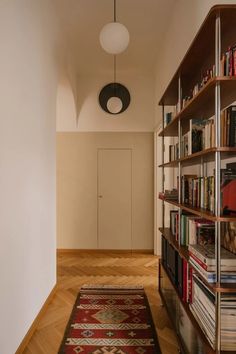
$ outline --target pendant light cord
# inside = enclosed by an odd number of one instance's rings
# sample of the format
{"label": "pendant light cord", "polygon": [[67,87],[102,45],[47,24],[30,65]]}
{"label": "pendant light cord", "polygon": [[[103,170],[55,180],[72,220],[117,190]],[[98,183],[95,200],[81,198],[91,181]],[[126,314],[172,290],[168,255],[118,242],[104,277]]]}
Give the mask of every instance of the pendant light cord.
{"label": "pendant light cord", "polygon": [[116,55],[114,55],[114,83],[116,83]]}
{"label": "pendant light cord", "polygon": [[114,22],[116,22],[116,0],[114,0]]}

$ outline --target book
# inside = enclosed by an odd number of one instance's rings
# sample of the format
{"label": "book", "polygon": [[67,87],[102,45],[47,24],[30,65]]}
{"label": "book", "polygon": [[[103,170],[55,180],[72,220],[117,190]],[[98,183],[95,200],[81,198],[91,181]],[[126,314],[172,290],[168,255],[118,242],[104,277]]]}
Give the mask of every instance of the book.
{"label": "book", "polygon": [[236,222],[230,222],[226,223],[221,223],[222,245],[224,248],[228,250],[234,254],[236,254]]}
{"label": "book", "polygon": [[178,211],[176,210],[170,210],[170,226],[171,232],[175,237],[176,233],[176,216],[178,213]]}
{"label": "book", "polygon": [[[190,256],[190,263],[197,272],[209,283],[215,283],[217,279],[216,277],[216,273],[213,271],[208,271],[203,268],[194,258]],[[222,271],[220,277],[222,283],[235,283],[236,281],[236,271],[232,272],[226,271]]]}
{"label": "book", "polygon": [[[214,349],[215,347],[215,329],[216,324],[215,319],[216,315],[215,298],[215,292],[214,294],[195,273],[192,278],[192,301],[189,306],[189,307],[197,321],[202,330],[205,334],[209,342]],[[235,337],[236,335],[236,293],[226,294],[222,293],[220,307],[221,305],[221,350],[226,350],[235,351],[236,347]]]}
{"label": "book", "polygon": [[[194,245],[189,245],[189,250],[190,254],[194,255],[197,259],[207,266],[214,266],[214,268],[216,264],[215,257],[215,245],[209,244],[203,246],[203,245],[196,244]],[[229,267],[234,267],[236,271],[236,255],[226,249],[222,247],[221,248],[221,264],[222,268],[224,265],[225,269],[226,270],[231,268]]]}
{"label": "book", "polygon": [[235,147],[236,145],[236,105],[232,105],[225,109],[226,110],[221,111],[221,146]]}

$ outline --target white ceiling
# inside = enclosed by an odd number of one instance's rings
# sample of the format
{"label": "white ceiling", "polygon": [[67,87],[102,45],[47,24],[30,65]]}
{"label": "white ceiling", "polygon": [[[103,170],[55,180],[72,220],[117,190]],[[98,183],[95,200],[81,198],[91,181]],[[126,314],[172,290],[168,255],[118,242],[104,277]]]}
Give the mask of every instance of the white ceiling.
{"label": "white ceiling", "polygon": [[[76,64],[76,70],[79,75],[99,75],[112,70],[113,66],[113,57],[105,52],[104,52],[99,43],[99,34],[102,27],[107,23],[113,21],[113,0],[54,0],[60,21],[60,25],[65,37],[67,55],[68,53]],[[126,51],[117,57],[117,71],[133,73],[138,72],[140,73],[153,72],[155,65],[158,51],[163,50],[161,46],[164,34],[168,26],[173,8],[174,4],[178,0],[117,0],[117,21],[123,23],[128,29],[130,33],[130,44]]]}

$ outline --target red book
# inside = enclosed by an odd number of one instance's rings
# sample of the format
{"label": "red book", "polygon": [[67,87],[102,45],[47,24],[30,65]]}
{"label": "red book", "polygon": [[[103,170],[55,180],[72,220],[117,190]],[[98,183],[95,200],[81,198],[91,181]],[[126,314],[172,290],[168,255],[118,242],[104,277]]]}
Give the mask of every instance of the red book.
{"label": "red book", "polygon": [[229,47],[228,51],[229,49],[229,76],[232,76],[233,74],[233,52],[232,48]]}
{"label": "red book", "polygon": [[222,202],[223,214],[226,215],[236,215],[236,179],[232,180],[227,183],[227,180],[224,186],[223,185],[221,189],[222,197]]}
{"label": "red book", "polygon": [[188,301],[191,305],[192,301],[192,283],[193,271],[192,267],[189,267],[188,282]]}

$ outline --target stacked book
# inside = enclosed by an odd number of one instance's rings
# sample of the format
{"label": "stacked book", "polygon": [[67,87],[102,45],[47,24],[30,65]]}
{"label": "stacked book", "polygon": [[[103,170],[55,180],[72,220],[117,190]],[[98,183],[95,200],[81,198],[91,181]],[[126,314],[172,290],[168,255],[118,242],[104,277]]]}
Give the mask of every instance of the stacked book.
{"label": "stacked book", "polygon": [[164,200],[165,199],[172,201],[177,201],[178,199],[178,193],[177,189],[174,189],[170,190],[165,190],[165,192],[164,193],[160,192],[159,193],[159,198]]}
{"label": "stacked book", "polygon": [[172,112],[167,112],[166,114],[165,112],[164,123],[164,127],[165,127],[170,123],[172,119],[172,114],[173,116]]}
{"label": "stacked book", "polygon": [[234,105],[229,107],[225,110],[221,112],[221,146],[235,147],[236,145],[236,106]]}
{"label": "stacked book", "polygon": [[212,68],[211,68],[207,70],[203,73],[200,81],[196,83],[188,95],[184,95],[182,102],[182,107],[184,108],[187,104],[194,96],[198,94],[198,93],[207,83],[211,78],[215,77],[215,65],[213,65]]}
{"label": "stacked book", "polygon": [[[216,319],[215,294],[207,288],[201,279],[197,276],[193,274],[192,281],[192,301],[190,305],[190,310],[191,310],[199,325],[202,329],[212,347],[215,349],[215,338],[216,325],[215,327]],[[222,294],[221,297],[221,350],[229,351],[236,350],[236,343],[235,339],[236,335],[236,292],[231,294]]]}
{"label": "stacked book", "polygon": [[[212,283],[216,283],[216,270],[215,249],[215,245],[210,244],[204,245],[195,244],[197,245],[189,245],[189,257],[190,263],[207,282]],[[236,255],[221,247],[221,282],[226,283],[236,283]]]}
{"label": "stacked book", "polygon": [[224,53],[223,54],[221,60],[221,76],[236,76],[236,45],[233,46],[228,48],[228,50]]}
{"label": "stacked book", "polygon": [[175,145],[169,145],[169,161],[173,161],[178,159],[179,157],[179,150],[178,145],[180,144],[176,143]]}

